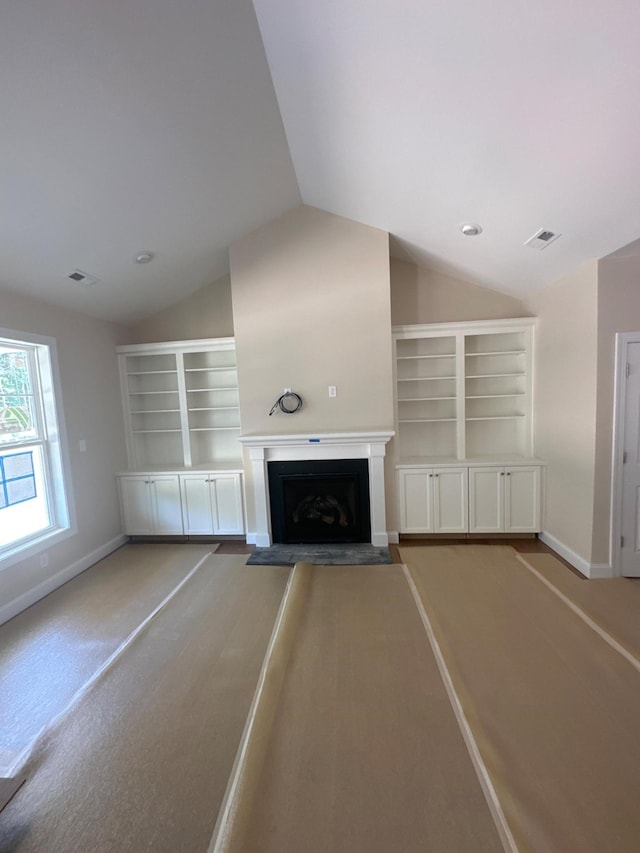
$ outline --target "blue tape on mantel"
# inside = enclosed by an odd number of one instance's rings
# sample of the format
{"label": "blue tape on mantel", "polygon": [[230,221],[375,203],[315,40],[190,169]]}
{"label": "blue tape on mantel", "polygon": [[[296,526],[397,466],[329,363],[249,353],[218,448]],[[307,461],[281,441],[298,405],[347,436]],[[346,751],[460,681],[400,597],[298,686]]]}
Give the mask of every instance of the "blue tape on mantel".
{"label": "blue tape on mantel", "polygon": [[308,439],[309,443],[320,443],[320,439],[318,438],[312,438]]}

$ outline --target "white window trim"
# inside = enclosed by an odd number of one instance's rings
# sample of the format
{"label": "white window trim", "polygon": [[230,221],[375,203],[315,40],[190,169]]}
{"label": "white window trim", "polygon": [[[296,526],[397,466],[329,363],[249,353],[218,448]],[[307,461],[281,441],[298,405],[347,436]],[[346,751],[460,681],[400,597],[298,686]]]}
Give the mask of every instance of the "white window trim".
{"label": "white window trim", "polygon": [[[57,343],[55,338],[17,330],[0,327],[0,338],[47,347],[49,352],[48,365],[39,364],[39,379],[43,392],[45,408],[53,400],[55,404],[54,418],[47,418],[46,412],[41,413],[48,425],[54,420],[57,428],[56,435],[47,434],[47,440],[55,445],[54,452],[47,454],[48,478],[63,485],[52,491],[48,482],[48,500],[56,520],[56,526],[21,540],[0,554],[0,572],[19,562],[26,560],[78,533],[72,485],[70,458],[58,361]],[[46,390],[54,392],[47,395]]]}

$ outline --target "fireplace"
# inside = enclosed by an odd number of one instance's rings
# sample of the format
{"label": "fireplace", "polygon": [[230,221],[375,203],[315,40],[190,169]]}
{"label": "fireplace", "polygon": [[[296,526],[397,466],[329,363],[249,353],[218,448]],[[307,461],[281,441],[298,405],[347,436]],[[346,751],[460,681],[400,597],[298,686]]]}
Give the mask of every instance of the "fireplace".
{"label": "fireplace", "polygon": [[389,541],[386,525],[384,464],[385,446],[394,434],[393,431],[355,432],[345,433],[295,434],[262,436],[256,435],[240,436],[240,443],[247,449],[251,463],[249,490],[253,495],[254,521],[255,527],[247,531],[247,542],[267,548],[273,541],[269,488],[268,467],[272,462],[362,460],[368,467],[368,494],[370,541],[374,546],[387,546]]}
{"label": "fireplace", "polygon": [[347,543],[370,542],[371,535],[368,462],[364,459],[341,459],[337,460],[309,460],[268,462],[269,498],[273,541],[279,543]]}

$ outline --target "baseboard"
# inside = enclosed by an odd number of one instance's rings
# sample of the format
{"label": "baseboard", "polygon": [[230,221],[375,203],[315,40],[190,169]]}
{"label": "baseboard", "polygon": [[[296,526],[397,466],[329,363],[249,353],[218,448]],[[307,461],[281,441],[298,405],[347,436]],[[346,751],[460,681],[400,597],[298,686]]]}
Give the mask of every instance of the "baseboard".
{"label": "baseboard", "polygon": [[574,552],[563,543],[552,535],[545,531],[539,533],[539,539],[562,557],[587,578],[592,579],[613,577],[612,567],[607,564],[592,564]]}
{"label": "baseboard", "polygon": [[609,579],[615,576],[611,565],[607,564],[591,564],[589,577],[592,579]]}
{"label": "baseboard", "polygon": [[253,530],[252,532],[247,532],[246,537],[246,544],[251,545],[255,545],[256,543],[256,534]]}
{"label": "baseboard", "polygon": [[120,535],[113,539],[58,572],[6,604],[0,607],[0,625],[9,620],[100,560],[104,558],[127,542],[129,537]]}

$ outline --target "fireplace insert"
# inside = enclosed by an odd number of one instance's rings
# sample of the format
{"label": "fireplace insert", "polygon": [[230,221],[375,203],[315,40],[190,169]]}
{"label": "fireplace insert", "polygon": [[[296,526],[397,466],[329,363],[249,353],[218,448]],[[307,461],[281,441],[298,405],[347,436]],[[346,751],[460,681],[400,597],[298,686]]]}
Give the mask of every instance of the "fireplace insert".
{"label": "fireplace insert", "polygon": [[301,544],[307,543],[354,543],[371,541],[368,461],[363,459],[268,462],[268,475],[273,543]]}

